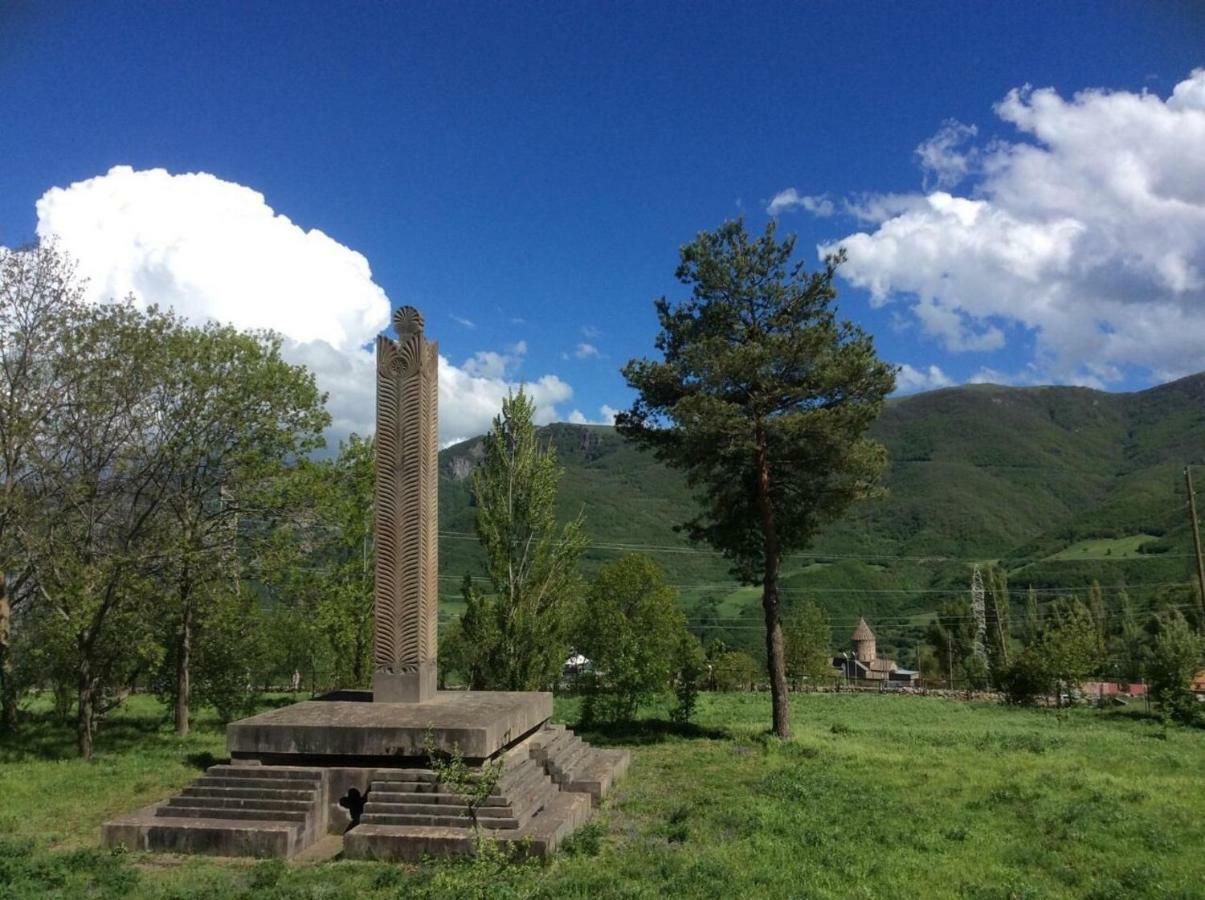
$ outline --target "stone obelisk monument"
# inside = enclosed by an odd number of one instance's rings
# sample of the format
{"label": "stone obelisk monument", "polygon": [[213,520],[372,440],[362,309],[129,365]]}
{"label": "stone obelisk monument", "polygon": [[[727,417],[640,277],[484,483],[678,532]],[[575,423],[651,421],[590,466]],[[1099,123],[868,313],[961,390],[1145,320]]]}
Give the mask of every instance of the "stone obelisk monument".
{"label": "stone obelisk monument", "polygon": [[374,598],[375,635],[373,689],[373,702],[420,703],[434,699],[437,682],[438,544],[438,344],[425,339],[423,316],[414,308],[406,305],[395,312],[393,320],[397,341],[382,335],[377,338],[375,489],[374,526],[376,552]]}
{"label": "stone obelisk monument", "polygon": [[[437,691],[437,412],[438,347],[425,339],[423,318],[413,307],[402,307],[392,318],[397,338],[377,337],[377,407],[375,523],[375,627],[373,691],[341,691],[266,711],[226,726],[230,765],[219,764],[177,796],[104,823],[101,842],[110,847],[247,856],[293,856],[324,835],[341,836],[347,858],[417,860],[426,856],[476,853],[482,832],[506,846],[544,855],[589,817],[591,809],[628,766],[628,751],[591,748],[562,725],[551,726],[551,692]],[[473,767],[492,762],[502,767],[481,833],[464,798],[443,789],[431,756],[434,750],[460,755]]]}

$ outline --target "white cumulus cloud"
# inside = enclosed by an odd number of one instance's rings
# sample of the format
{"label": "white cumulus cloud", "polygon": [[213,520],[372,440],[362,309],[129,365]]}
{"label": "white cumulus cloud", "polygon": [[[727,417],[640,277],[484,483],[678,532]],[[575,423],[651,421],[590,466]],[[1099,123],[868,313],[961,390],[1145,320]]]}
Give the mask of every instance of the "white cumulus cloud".
{"label": "white cumulus cloud", "polygon": [[578,409],[573,409],[570,414],[568,421],[573,424],[586,425],[606,425],[613,426],[615,418],[621,411],[603,403],[599,410],[599,419],[592,420]]}
{"label": "white cumulus cloud", "polygon": [[864,217],[876,227],[818,247],[822,255],[844,245],[850,257],[842,275],[870,291],[872,304],[906,303],[923,330],[952,350],[983,350],[1004,347],[1010,328],[1032,336],[1036,354],[1030,365],[1046,380],[1108,385],[1136,372],[1162,379],[1205,368],[1205,73],[1200,68],[1175,87],[1168,99],[1146,92],[1087,90],[1065,99],[1052,89],[1014,88],[995,107],[996,115],[1019,133],[1016,139],[979,148],[964,146],[975,134],[970,127],[951,122],[917,150],[928,179],[945,188],[969,180],[964,196],[938,189],[925,196],[898,195]]}
{"label": "white cumulus cloud", "polygon": [[835,208],[831,200],[822,195],[802,195],[792,186],[777,193],[771,200],[765,209],[770,216],[776,216],[783,212],[798,209],[803,209],[819,217],[827,217],[833,215]]}
{"label": "white cumulus cloud", "polygon": [[[88,297],[97,303],[126,297],[172,309],[193,321],[217,320],[245,328],[269,328],[284,336],[286,357],[313,369],[333,415],[332,437],[373,429],[375,379],[370,341],[388,326],[391,304],[383,289],[374,282],[367,259],[316,229],[305,230],[269,207],[262,193],[205,173],[171,174],[161,169],[138,171],[120,165],[101,176],[47,191],[37,203],[38,236],[55,239],[77,262],[79,274],[88,279]],[[512,372],[527,348],[522,342],[505,353],[482,351],[459,367],[440,357],[440,436],[443,443],[484,432],[507,392],[518,389]],[[544,375],[526,385],[540,406],[541,422],[558,419],[556,405],[572,397],[572,388],[554,375]],[[436,310],[425,310],[429,323]]]}
{"label": "white cumulus cloud", "polygon": [[952,385],[953,381],[936,365],[931,365],[919,369],[906,363],[899,366],[896,376],[897,393],[905,394],[935,389]]}
{"label": "white cumulus cloud", "polygon": [[598,358],[602,355],[598,348],[592,344],[584,342],[578,344],[573,354],[579,359]]}

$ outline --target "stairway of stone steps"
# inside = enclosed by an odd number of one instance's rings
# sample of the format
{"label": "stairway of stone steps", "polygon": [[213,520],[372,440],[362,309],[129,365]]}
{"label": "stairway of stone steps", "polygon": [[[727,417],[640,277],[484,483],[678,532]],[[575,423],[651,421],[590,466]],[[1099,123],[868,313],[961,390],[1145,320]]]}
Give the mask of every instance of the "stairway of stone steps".
{"label": "stairway of stone steps", "polygon": [[589,794],[596,804],[606,794],[611,784],[626,771],[629,759],[628,751],[595,748],[575,735],[571,730],[560,724],[552,724],[545,727],[533,740],[530,755],[542,765],[552,780],[563,790]]}
{"label": "stairway of stone steps", "polygon": [[[466,798],[440,782],[436,773],[429,769],[406,769],[389,772],[388,777],[371,783],[364,810],[360,818],[361,825],[472,827],[473,817]],[[558,789],[538,763],[527,757],[507,766],[493,791],[475,811],[479,826],[495,831],[513,831],[522,827],[557,795]]]}
{"label": "stairway of stone steps", "polygon": [[321,773],[317,771],[267,767],[213,766],[203,776],[157,809],[156,816],[168,818],[205,818],[292,822],[308,824],[318,811],[317,806],[321,801]]}
{"label": "stairway of stone steps", "polygon": [[321,836],[326,826],[325,810],[326,794],[322,770],[293,767],[217,765],[174,797],[141,812],[106,823],[101,836],[107,846],[123,844],[133,849],[254,857],[291,856]]}

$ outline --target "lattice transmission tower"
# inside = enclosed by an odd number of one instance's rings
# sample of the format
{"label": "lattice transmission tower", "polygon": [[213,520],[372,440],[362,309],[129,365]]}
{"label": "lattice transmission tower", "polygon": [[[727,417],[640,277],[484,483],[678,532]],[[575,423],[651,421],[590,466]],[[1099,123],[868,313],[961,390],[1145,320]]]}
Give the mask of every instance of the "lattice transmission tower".
{"label": "lattice transmission tower", "polygon": [[973,649],[974,655],[987,663],[986,640],[987,627],[986,620],[985,589],[980,569],[977,564],[973,570],[971,590],[972,600],[972,613],[975,629]]}

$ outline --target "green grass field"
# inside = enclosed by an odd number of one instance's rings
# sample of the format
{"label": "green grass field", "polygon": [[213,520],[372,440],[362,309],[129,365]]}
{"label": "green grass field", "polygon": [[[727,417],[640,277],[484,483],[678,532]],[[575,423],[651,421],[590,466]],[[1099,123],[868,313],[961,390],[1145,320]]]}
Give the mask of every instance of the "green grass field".
{"label": "green grass field", "polygon": [[[0,897],[717,897],[881,897],[888,898],[1205,897],[1205,731],[1171,727],[1130,712],[1027,710],[909,696],[797,695],[794,705],[795,739],[786,743],[765,737],[770,705],[764,695],[704,695],[697,725],[683,731],[655,717],[623,730],[583,731],[590,740],[633,748],[633,766],[592,823],[550,864],[503,867],[461,862],[403,866],[337,860],[307,865],[110,853],[97,848],[100,821],[166,796],[223,755],[223,732],[213,719],[203,719],[188,739],[175,739],[154,702],[140,697],[111,719],[99,738],[97,760],[89,765],[72,758],[70,733],[44,717],[30,723],[20,740],[0,742]],[[571,698],[557,703],[557,718],[575,722],[578,705]]]}
{"label": "green grass field", "polygon": [[1079,541],[1068,546],[1057,553],[1051,555],[1048,559],[1056,560],[1089,558],[1095,560],[1109,556],[1117,558],[1131,558],[1140,556],[1138,548],[1144,544],[1157,539],[1154,535],[1140,534],[1117,538],[1104,538]]}

